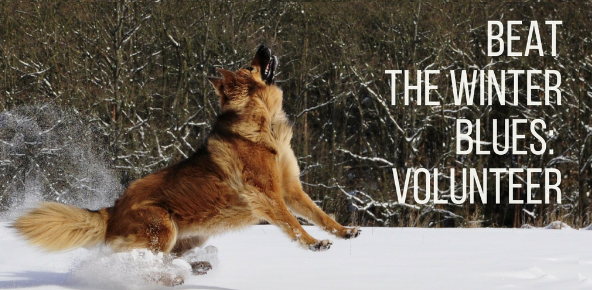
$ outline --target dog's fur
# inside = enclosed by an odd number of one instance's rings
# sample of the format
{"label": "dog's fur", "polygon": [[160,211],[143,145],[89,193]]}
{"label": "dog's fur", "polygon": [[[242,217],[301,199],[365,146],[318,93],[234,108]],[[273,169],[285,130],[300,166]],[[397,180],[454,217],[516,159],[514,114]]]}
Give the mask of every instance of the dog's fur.
{"label": "dog's fur", "polygon": [[[337,223],[316,206],[302,189],[299,178],[299,168],[290,143],[292,128],[282,108],[282,92],[273,82],[273,75],[277,61],[268,48],[262,46],[258,51],[250,67],[241,69],[235,72],[219,69],[222,78],[209,78],[220,98],[221,111],[214,123],[212,130],[202,146],[189,158],[131,183],[123,196],[116,201],[114,206],[96,211],[87,210],[51,202],[45,203],[17,219],[13,225],[22,235],[33,243],[49,250],[63,250],[72,248],[93,246],[104,242],[116,251],[126,251],[136,248],[147,248],[153,251],[180,255],[189,250],[204,243],[208,237],[230,230],[252,225],[264,220],[279,227],[293,240],[313,251],[327,250],[332,244],[327,240],[320,241],[307,234],[292,213],[308,220],[325,230],[341,238],[356,237],[360,232],[359,228],[346,228]],[[267,74],[271,62],[272,70]]]}

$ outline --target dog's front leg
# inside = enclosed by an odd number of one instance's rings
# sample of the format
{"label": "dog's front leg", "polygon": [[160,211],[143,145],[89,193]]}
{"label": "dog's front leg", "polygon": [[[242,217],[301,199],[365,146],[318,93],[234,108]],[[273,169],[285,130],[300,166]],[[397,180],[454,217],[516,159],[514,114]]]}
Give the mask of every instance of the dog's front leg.
{"label": "dog's front leg", "polygon": [[288,209],[283,199],[279,193],[263,193],[253,187],[250,187],[243,195],[248,202],[255,216],[279,227],[294,241],[296,241],[301,245],[313,251],[321,251],[328,250],[333,243],[328,240],[318,240],[309,235],[302,227],[298,221]]}
{"label": "dog's front leg", "polygon": [[324,230],[338,237],[346,239],[355,238],[361,234],[361,229],[358,227],[349,228],[341,225],[335,221],[318,207],[303,190],[299,178],[299,170],[296,158],[291,148],[283,148],[280,160],[282,175],[282,184],[283,198],[289,209],[297,215],[311,222],[320,227]]}
{"label": "dog's front leg", "polygon": [[284,199],[290,210],[295,214],[313,223],[328,232],[340,238],[347,239],[358,237],[361,233],[361,229],[358,227],[345,227],[339,224],[319,208],[302,189],[299,181],[292,183],[292,186],[288,186],[285,188]]}

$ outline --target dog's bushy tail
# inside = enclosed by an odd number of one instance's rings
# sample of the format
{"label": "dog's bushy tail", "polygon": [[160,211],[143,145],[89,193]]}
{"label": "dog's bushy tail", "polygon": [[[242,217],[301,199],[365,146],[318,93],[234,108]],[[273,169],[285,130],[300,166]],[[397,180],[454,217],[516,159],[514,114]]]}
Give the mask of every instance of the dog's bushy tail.
{"label": "dog's bushy tail", "polygon": [[58,203],[50,202],[46,202],[18,218],[12,225],[18,232],[33,244],[41,247],[46,250],[53,251],[58,251],[81,247],[88,247],[96,245],[104,241],[107,227],[108,212],[106,208],[98,211],[92,211]]}

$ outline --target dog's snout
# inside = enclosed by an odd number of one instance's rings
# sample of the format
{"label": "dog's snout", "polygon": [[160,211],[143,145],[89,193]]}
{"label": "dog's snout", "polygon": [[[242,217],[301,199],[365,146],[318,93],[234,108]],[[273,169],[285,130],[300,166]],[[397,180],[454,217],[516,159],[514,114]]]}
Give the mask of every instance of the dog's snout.
{"label": "dog's snout", "polygon": [[271,51],[268,47],[263,44],[258,48],[257,54],[261,54],[259,55],[266,57],[270,57],[271,55]]}

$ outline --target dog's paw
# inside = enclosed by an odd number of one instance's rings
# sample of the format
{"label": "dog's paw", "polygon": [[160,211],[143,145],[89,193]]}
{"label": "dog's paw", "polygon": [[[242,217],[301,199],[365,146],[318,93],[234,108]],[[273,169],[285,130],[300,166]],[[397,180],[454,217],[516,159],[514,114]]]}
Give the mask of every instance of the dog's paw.
{"label": "dog's paw", "polygon": [[212,265],[209,262],[205,261],[201,261],[199,262],[194,262],[190,263],[190,264],[192,268],[192,273],[195,275],[204,275],[208,273],[206,272],[212,269]]}
{"label": "dog's paw", "polygon": [[344,239],[356,238],[357,237],[361,234],[362,230],[361,231],[360,227],[356,227],[352,228],[348,228],[343,236]]}
{"label": "dog's paw", "polygon": [[332,244],[333,243],[329,240],[321,240],[323,241],[318,241],[318,242],[312,245],[309,245],[309,249],[316,252],[317,251],[325,251],[329,249]]}
{"label": "dog's paw", "polygon": [[171,285],[168,286],[176,286],[184,284],[184,278],[180,276],[176,276],[176,277],[172,279],[172,281]]}
{"label": "dog's paw", "polygon": [[161,285],[171,287],[181,285],[184,283],[184,278],[181,276],[175,276],[173,277],[169,274],[161,273],[156,275],[155,279],[154,279],[156,283]]}

